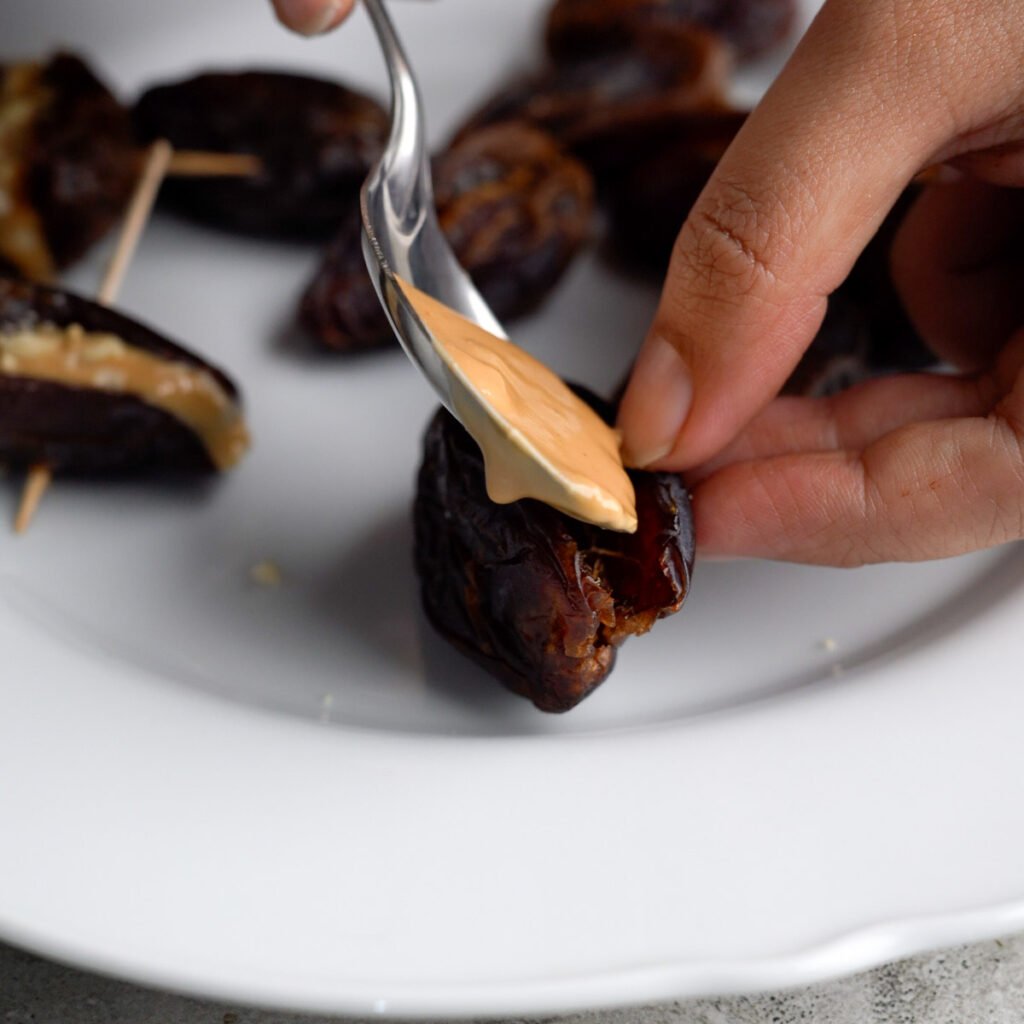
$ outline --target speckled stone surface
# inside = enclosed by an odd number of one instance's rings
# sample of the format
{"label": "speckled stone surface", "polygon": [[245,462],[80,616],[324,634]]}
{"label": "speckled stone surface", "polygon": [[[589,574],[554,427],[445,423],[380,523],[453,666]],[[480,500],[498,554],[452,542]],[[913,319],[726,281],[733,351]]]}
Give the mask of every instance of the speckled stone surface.
{"label": "speckled stone surface", "polygon": [[[851,978],[797,990],[760,996],[703,1000],[637,1009],[575,1015],[559,1019],[570,1024],[849,1024],[1020,1024],[1024,1019],[1024,934],[1001,940],[947,950],[899,962]],[[0,1024],[316,1024],[329,1019],[247,1009],[146,990],[135,985],[91,975],[0,945]]]}

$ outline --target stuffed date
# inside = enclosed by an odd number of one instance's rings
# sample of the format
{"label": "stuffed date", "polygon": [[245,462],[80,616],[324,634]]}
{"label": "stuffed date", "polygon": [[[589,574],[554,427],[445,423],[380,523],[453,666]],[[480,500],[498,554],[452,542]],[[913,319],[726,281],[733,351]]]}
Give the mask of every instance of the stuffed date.
{"label": "stuffed date", "polygon": [[119,219],[129,198],[136,174],[137,156],[130,116],[84,62],[73,54],[61,53],[44,63],[17,63],[0,66],[0,263],[33,280],[46,281],[80,256]]}
{"label": "stuffed date", "polygon": [[112,474],[167,470],[206,473],[230,468],[241,458],[249,444],[237,390],[225,374],[195,355],[118,312],[69,293],[23,281],[0,279],[0,462],[16,466],[44,464],[56,472],[72,474]]}
{"label": "stuffed date", "polygon": [[585,524],[533,500],[498,506],[487,497],[482,456],[474,441],[449,413],[440,409],[427,429],[414,509],[416,565],[426,614],[439,633],[514,691],[549,713],[570,710],[590,693],[612,672],[618,647],[629,637],[647,632],[657,620],[679,610],[689,590],[694,555],[694,537],[689,495],[677,475],[633,472],[639,522],[636,534],[616,533]]}
{"label": "stuffed date", "polygon": [[795,0],[557,0],[549,14],[546,37],[549,53],[561,60],[628,47],[641,31],[673,31],[681,25],[695,23],[721,36],[745,59],[769,50],[787,37],[794,26],[796,11]]}
{"label": "stuffed date", "polygon": [[[440,225],[455,253],[499,319],[513,318],[534,308],[546,297],[590,234],[593,208],[593,186],[586,168],[564,153],[552,137],[526,124],[503,124],[480,130],[453,145],[434,161],[435,195]],[[310,335],[331,349],[355,353],[394,341],[366,270],[361,249],[359,217],[353,213],[327,251],[321,265],[300,302],[300,320]]]}
{"label": "stuffed date", "polygon": [[238,177],[191,177],[167,181],[161,200],[195,219],[230,230],[258,235],[328,240],[357,203],[359,187],[382,150],[389,128],[388,114],[374,99],[336,82],[276,71],[209,72],[186,80],[155,86],[142,95],[133,111],[138,132],[143,139],[167,138],[176,148],[254,155],[261,167],[253,175]]}

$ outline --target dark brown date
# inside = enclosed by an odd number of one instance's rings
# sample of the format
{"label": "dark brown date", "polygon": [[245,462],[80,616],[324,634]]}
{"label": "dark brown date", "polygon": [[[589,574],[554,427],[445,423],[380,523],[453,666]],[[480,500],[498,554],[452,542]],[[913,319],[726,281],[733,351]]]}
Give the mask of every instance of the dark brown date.
{"label": "dark brown date", "polygon": [[[15,184],[7,202],[31,209],[43,235],[29,247],[13,245],[13,240],[0,234],[0,254],[27,276],[47,276],[44,268],[59,269],[73,262],[116,223],[129,199],[137,173],[138,159],[129,113],[79,57],[60,52],[42,66],[32,88],[43,99],[28,130],[23,151],[16,158],[18,166],[12,169]],[[0,105],[12,101],[14,78],[31,74],[30,65],[10,65],[0,70],[8,89],[0,89]]]}
{"label": "dark brown date", "polygon": [[718,39],[704,30],[690,26],[669,34],[642,34],[628,49],[557,64],[506,86],[472,116],[457,135],[461,138],[486,125],[511,121],[527,121],[547,130],[583,159],[601,180],[604,163],[599,157],[610,150],[617,154],[620,140],[667,116],[721,104],[729,67],[728,53]]}
{"label": "dark brown date", "polygon": [[397,341],[387,320],[368,273],[361,246],[362,223],[358,212],[353,212],[325,250],[317,270],[301,296],[298,307],[298,320],[307,335],[324,348],[350,356],[397,345]]}
{"label": "dark brown date", "polygon": [[689,495],[676,474],[631,473],[636,492],[639,529],[632,535],[608,531],[579,522],[539,502],[528,500],[498,506],[487,498],[482,457],[474,441],[447,412],[436,413],[426,433],[415,504],[415,557],[424,608],[432,624],[447,640],[541,710],[558,713],[573,708],[606,678],[614,666],[617,647],[629,637],[647,632],[657,620],[679,610],[689,590],[694,554],[694,535]]}
{"label": "dark brown date", "polygon": [[[509,319],[533,309],[547,296],[590,233],[593,208],[593,186],[586,168],[564,153],[550,135],[524,124],[501,124],[468,135],[434,160],[434,179],[439,221],[454,251],[499,319]],[[300,320],[311,336],[335,351],[359,352],[394,341],[367,274],[360,246],[359,217],[352,215],[325,254],[324,260],[301,300]]]}
{"label": "dark brown date", "polygon": [[166,138],[177,148],[251,154],[261,161],[261,171],[246,178],[183,178],[167,181],[160,198],[191,217],[226,229],[260,235],[328,240],[357,203],[359,187],[382,150],[389,128],[388,114],[374,99],[338,83],[275,71],[209,72],[187,80],[152,87],[139,99],[133,115],[143,139]]}
{"label": "dark brown date", "polygon": [[695,23],[723,37],[744,58],[752,57],[771,49],[787,37],[793,29],[796,12],[795,0],[557,0],[549,14],[546,36],[549,53],[562,60],[628,47],[641,31],[671,31],[683,24]]}
{"label": "dark brown date", "polygon": [[[208,473],[215,469],[205,447],[193,432],[175,417],[129,394],[89,388],[72,387],[16,373],[0,372],[0,462],[17,466],[44,463],[57,472],[72,474],[118,474],[169,470]],[[162,358],[208,372],[232,400],[239,401],[236,387],[224,373],[191,352],[117,312],[67,292],[25,282],[0,278],[0,333],[45,323],[64,328],[76,324],[86,331],[113,335],[127,344]]]}

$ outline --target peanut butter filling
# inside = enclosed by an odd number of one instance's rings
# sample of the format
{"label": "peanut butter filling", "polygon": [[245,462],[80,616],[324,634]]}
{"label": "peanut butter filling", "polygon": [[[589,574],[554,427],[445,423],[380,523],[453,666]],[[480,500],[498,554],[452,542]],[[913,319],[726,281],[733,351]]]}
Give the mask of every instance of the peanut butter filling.
{"label": "peanut butter filling", "polygon": [[173,416],[198,436],[218,470],[226,470],[238,462],[249,446],[249,435],[238,404],[211,373],[195,365],[163,357],[129,344],[111,333],[87,332],[78,324],[62,328],[48,322],[17,328],[0,328],[0,374],[38,379],[74,387],[131,395]]}
{"label": "peanut butter filling", "polygon": [[54,274],[54,265],[41,220],[24,194],[24,173],[26,156],[35,121],[51,99],[51,93],[42,80],[42,65],[31,63],[10,65],[0,76],[0,255],[34,280],[50,281]]}
{"label": "peanut butter filling", "polygon": [[526,497],[538,499],[578,519],[621,532],[635,532],[637,526],[634,487],[622,464],[618,435],[551,370],[517,346],[486,331],[400,278],[401,290],[432,337],[451,375],[454,411],[480,447],[484,457],[488,497],[497,503],[509,503]]}

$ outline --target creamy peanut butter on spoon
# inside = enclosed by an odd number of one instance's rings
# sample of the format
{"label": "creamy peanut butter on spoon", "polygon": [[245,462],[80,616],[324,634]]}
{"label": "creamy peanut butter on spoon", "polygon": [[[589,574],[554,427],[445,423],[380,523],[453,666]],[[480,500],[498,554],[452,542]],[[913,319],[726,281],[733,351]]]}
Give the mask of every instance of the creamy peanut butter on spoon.
{"label": "creamy peanut butter on spoon", "polygon": [[618,435],[550,369],[517,346],[489,332],[398,277],[402,293],[426,329],[450,375],[453,411],[476,441],[484,457],[488,497],[497,503],[509,503],[524,498],[535,498],[581,520],[622,532],[635,532],[637,526],[634,487],[622,464]]}

